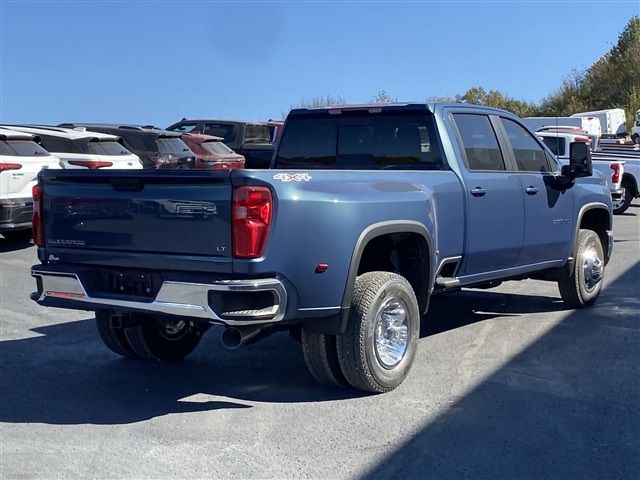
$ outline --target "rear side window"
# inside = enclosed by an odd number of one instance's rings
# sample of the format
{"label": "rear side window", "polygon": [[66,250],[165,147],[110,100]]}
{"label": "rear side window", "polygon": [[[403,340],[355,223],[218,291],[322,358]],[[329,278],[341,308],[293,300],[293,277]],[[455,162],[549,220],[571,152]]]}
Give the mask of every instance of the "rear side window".
{"label": "rear side window", "polygon": [[268,126],[264,125],[246,125],[245,130],[245,142],[250,143],[269,143],[271,140],[271,134]]}
{"label": "rear side window", "polygon": [[502,171],[506,170],[503,156],[498,144],[497,138],[488,116],[484,115],[470,114],[453,114],[466,156],[467,161],[467,165],[470,170],[491,171]]}
{"label": "rear side window", "polygon": [[0,155],[13,156],[50,156],[49,152],[33,141],[27,140],[8,140],[4,141],[0,141]]}
{"label": "rear side window", "polygon": [[347,116],[325,116],[295,117],[289,119],[280,143],[275,166],[282,168],[308,168],[377,169],[390,168],[413,169],[441,169],[443,164],[439,142],[436,135],[431,114],[409,114],[387,113],[383,111],[381,114],[351,113]]}
{"label": "rear side window", "polygon": [[510,142],[514,154],[518,169],[522,171],[545,172],[550,171],[550,167],[544,150],[530,133],[520,125],[510,119],[502,118],[502,122]]}
{"label": "rear side window", "polygon": [[131,153],[121,144],[115,141],[92,141],[88,143],[87,149],[87,153],[101,155],[128,155]]}
{"label": "rear side window", "polygon": [[542,140],[551,151],[557,156],[563,156],[565,151],[566,146],[566,142],[565,138],[561,137],[551,137],[545,136],[541,138]]}
{"label": "rear side window", "polygon": [[204,127],[203,133],[207,135],[222,137],[224,139],[224,143],[231,143],[235,141],[236,137],[236,125],[232,124],[224,123],[206,123]]}

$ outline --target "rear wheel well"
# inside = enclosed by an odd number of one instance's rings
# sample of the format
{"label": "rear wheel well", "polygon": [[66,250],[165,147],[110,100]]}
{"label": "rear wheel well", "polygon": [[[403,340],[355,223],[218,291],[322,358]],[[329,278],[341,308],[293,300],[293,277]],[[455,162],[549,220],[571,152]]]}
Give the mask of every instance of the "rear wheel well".
{"label": "rear wheel well", "polygon": [[621,181],[622,186],[628,186],[632,192],[634,198],[637,198],[639,196],[638,187],[634,176],[628,173],[624,173],[622,179],[622,183]]}
{"label": "rear wheel well", "polygon": [[592,209],[585,212],[581,219],[579,228],[591,230],[597,233],[599,237],[606,255],[607,251],[607,247],[606,247],[608,240],[607,230],[611,229],[609,212],[607,210],[600,208]]}
{"label": "rear wheel well", "polygon": [[418,301],[420,313],[425,312],[427,304],[430,278],[429,261],[429,251],[427,243],[424,237],[418,233],[402,232],[381,235],[370,240],[362,253],[358,267],[357,275],[373,271],[384,271],[393,272],[405,277],[412,287]]}

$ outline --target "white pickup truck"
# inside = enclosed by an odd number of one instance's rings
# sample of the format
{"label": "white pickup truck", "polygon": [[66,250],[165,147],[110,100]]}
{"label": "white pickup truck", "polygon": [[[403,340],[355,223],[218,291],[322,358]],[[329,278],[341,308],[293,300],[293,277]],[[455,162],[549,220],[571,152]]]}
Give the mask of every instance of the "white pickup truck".
{"label": "white pickup truck", "polygon": [[[607,156],[593,155],[592,162],[593,169],[599,171],[604,174],[611,194],[615,214],[621,213],[628,208],[628,203],[625,207],[625,190],[622,185],[625,166],[625,158],[610,158]],[[584,131],[568,127],[564,128],[555,129],[545,128],[535,133],[553,152],[562,164],[569,164],[569,146],[571,142],[582,142],[590,144],[592,139]]]}
{"label": "white pickup truck", "polygon": [[618,145],[604,144],[599,144],[597,148],[592,155],[593,165],[599,162],[616,161],[624,162],[624,169],[621,184],[624,194],[620,201],[614,201],[614,213],[620,214],[626,211],[634,198],[640,198],[640,145],[627,143]]}

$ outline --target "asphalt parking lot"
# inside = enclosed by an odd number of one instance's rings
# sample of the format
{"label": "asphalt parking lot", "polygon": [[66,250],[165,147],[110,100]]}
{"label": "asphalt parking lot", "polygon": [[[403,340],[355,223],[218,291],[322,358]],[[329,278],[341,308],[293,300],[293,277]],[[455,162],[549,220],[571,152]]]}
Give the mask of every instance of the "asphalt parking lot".
{"label": "asphalt parking lot", "polygon": [[299,345],[283,333],[233,352],[221,348],[218,329],[212,329],[193,355],[181,364],[171,365],[131,361],[116,357],[101,344],[89,313],[41,308],[27,297],[35,286],[28,269],[36,261],[33,245],[9,243],[0,237],[1,301],[0,366],[1,477],[6,479],[41,478],[327,478],[640,478],[640,203],[636,202],[625,215],[614,217],[615,255],[607,268],[604,290],[596,307],[579,311],[565,310],[555,284],[535,281],[511,282],[491,290],[466,291],[434,299],[429,316],[423,322],[418,354],[411,374],[397,390],[380,396],[318,386],[307,372]]}

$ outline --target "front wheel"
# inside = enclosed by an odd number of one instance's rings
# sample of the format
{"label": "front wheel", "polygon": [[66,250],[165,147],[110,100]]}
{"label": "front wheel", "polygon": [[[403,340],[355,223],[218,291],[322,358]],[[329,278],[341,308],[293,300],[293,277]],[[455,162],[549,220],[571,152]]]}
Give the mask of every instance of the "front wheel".
{"label": "front wheel", "polygon": [[403,276],[389,272],[378,271],[365,273],[357,277],[354,287],[346,331],[336,339],[338,359],[343,374],[349,384],[355,388],[366,391],[379,393],[389,391],[400,385],[407,375],[414,360],[419,335],[420,315],[417,301],[411,285]]}
{"label": "front wheel", "polygon": [[640,134],[634,134],[632,138],[635,145],[636,144],[640,144]]}
{"label": "front wheel", "polygon": [[558,280],[560,294],[565,304],[572,308],[579,308],[589,306],[596,302],[601,290],[604,276],[605,260],[603,248],[599,236],[592,230],[580,229],[577,237],[575,261],[572,269],[565,271],[564,275]]}

